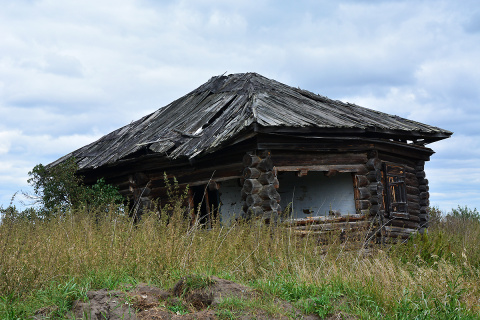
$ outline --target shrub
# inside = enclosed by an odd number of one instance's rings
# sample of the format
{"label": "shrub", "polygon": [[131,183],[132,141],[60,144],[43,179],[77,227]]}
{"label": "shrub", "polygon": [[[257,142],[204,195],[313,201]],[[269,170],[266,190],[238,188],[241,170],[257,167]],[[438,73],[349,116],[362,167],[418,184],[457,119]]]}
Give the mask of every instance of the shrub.
{"label": "shrub", "polygon": [[73,157],[53,167],[47,167],[41,164],[36,165],[29,173],[30,177],[27,182],[33,186],[34,194],[26,194],[28,198],[33,199],[33,205],[37,205],[37,209],[29,208],[24,211],[20,212],[14,207],[11,206],[6,209],[2,209],[6,215],[17,218],[47,218],[58,213],[64,213],[71,209],[82,208],[86,208],[91,211],[108,211],[112,205],[118,206],[123,204],[124,198],[119,194],[118,189],[114,186],[107,184],[104,178],[99,178],[93,186],[85,186],[83,182],[83,177],[77,174],[78,167]]}

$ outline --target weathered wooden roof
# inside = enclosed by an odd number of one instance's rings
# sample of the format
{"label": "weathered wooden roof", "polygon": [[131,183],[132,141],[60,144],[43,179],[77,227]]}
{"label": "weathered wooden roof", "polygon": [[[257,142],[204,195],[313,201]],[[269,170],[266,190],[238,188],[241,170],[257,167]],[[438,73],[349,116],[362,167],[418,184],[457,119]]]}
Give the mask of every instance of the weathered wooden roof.
{"label": "weathered wooden roof", "polygon": [[94,168],[109,164],[128,157],[143,149],[162,154],[171,159],[182,157],[193,158],[200,154],[208,153],[230,143],[247,131],[255,131],[260,128],[278,132],[287,132],[333,133],[343,133],[368,134],[383,138],[399,136],[415,139],[424,139],[429,142],[449,137],[452,133],[446,130],[340,101],[334,100],[269,79],[255,73],[245,73],[214,77],[200,87],[157,111],[108,134],[98,140],[63,157],[50,165],[55,165],[72,156],[76,157],[80,169]]}

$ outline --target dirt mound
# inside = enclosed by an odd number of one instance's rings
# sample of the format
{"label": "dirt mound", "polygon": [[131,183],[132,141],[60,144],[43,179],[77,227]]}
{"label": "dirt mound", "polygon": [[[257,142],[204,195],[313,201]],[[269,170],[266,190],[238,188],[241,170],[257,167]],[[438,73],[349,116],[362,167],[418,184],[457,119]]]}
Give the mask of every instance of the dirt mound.
{"label": "dirt mound", "polygon": [[72,312],[69,316],[70,319],[107,319],[118,320],[122,319],[129,320],[137,319],[136,314],[136,310],[127,302],[125,293],[118,291],[110,291],[103,289],[96,291],[91,291],[87,292],[88,301],[84,302],[78,300],[74,302]]}
{"label": "dirt mound", "polygon": [[[88,301],[75,301],[71,312],[67,317],[71,319],[98,319],[125,320],[142,319],[146,320],[175,319],[218,319],[216,308],[224,299],[229,298],[251,299],[260,294],[246,286],[227,280],[215,277],[200,276],[196,275],[182,278],[176,284],[172,290],[166,291],[159,288],[142,284],[137,285],[133,290],[125,292],[117,291],[108,291],[104,289],[87,293]],[[295,310],[292,305],[287,302],[278,300],[278,304],[285,310],[291,310],[298,318],[311,319],[320,319],[316,316],[304,316]],[[257,318],[262,319],[269,319],[273,317],[261,314],[252,315],[246,311],[241,314],[236,314],[236,318],[243,319]],[[278,319],[288,318],[279,315]]]}

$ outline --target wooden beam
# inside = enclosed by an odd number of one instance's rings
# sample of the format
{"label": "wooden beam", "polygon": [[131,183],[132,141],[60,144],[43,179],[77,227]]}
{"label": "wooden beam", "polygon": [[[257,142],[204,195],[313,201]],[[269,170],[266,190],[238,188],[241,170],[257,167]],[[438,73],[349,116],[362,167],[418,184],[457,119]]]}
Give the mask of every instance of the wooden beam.
{"label": "wooden beam", "polygon": [[296,172],[305,171],[314,171],[329,172],[330,170],[334,170],[345,173],[348,172],[355,172],[360,171],[364,169],[364,165],[312,165],[308,166],[276,166],[275,169],[280,172],[285,171],[291,171]]}

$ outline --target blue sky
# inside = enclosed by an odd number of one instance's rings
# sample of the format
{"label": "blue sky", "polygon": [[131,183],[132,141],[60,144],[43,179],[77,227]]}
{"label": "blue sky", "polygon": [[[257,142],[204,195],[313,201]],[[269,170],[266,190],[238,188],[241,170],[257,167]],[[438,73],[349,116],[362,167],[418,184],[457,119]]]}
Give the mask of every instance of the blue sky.
{"label": "blue sky", "polygon": [[84,1],[50,0],[0,0],[0,165],[0,205],[7,206],[16,190],[28,191],[28,172],[38,163],[47,164],[111,131],[161,107],[191,91],[215,75],[252,71],[302,89],[440,127],[454,132],[452,138],[428,145],[436,151],[427,165],[427,176],[430,182],[431,204],[447,211],[458,205],[480,208],[480,8],[477,1],[436,0],[346,1],[269,1],[265,0],[225,1],[202,0],[188,1],[120,0]]}

